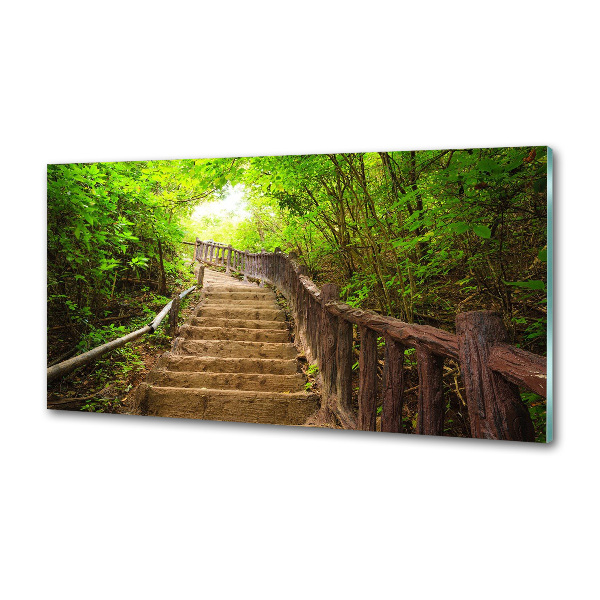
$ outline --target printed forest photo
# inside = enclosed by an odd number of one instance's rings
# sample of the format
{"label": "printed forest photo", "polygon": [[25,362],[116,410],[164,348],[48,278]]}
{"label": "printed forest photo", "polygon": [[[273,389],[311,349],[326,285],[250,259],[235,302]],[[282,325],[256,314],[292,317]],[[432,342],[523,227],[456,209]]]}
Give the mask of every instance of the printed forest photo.
{"label": "printed forest photo", "polygon": [[405,434],[538,442],[552,441],[551,372],[552,260],[551,227],[552,153],[546,146],[448,150],[403,151],[62,164],[47,167],[47,405],[49,409],[384,432]]}

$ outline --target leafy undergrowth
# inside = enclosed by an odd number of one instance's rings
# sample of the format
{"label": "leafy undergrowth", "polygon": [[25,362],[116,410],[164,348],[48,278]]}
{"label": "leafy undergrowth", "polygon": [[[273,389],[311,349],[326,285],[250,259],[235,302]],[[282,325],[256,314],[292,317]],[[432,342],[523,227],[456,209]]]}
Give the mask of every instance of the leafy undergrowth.
{"label": "leafy undergrowth", "polygon": [[[151,369],[162,354],[171,348],[172,340],[168,334],[168,316],[161,324],[158,330],[111,352],[48,385],[48,408],[63,410],[118,413],[127,411],[126,400]],[[120,312],[126,317],[132,313],[136,316],[120,319],[115,323],[104,324],[100,321],[81,323],[76,327],[57,327],[48,331],[48,346],[49,364],[65,353],[64,348],[76,350],[73,355],[77,355],[141,328],[151,322],[157,313],[172,299],[152,292],[146,287],[134,293],[130,292],[119,298],[113,318]],[[199,299],[200,291],[196,289],[183,300],[178,319],[179,326],[188,318]],[[183,272],[172,284],[173,295],[194,284],[192,273]]]}

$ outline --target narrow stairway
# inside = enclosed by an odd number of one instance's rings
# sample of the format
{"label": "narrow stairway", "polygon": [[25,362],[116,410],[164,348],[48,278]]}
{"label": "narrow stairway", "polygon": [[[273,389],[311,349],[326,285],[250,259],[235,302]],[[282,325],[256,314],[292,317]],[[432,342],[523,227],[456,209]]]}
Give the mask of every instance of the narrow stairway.
{"label": "narrow stairway", "polygon": [[226,421],[296,425],[302,425],[318,408],[317,397],[304,391],[305,378],[298,368],[297,350],[290,340],[284,313],[277,305],[272,290],[238,280],[225,274],[206,269],[204,283],[204,297],[194,311],[193,315],[181,328],[173,350],[164,354],[133,396],[133,412],[147,415]]}

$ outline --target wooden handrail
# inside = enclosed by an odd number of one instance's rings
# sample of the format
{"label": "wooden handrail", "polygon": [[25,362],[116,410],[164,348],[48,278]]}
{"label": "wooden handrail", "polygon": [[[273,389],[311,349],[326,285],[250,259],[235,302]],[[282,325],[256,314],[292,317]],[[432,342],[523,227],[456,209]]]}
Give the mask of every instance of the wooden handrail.
{"label": "wooden handrail", "polygon": [[458,344],[456,335],[431,326],[405,323],[392,317],[380,315],[372,311],[353,308],[345,304],[335,302],[326,304],[327,311],[334,315],[339,316],[352,323],[361,326],[365,326],[383,335],[387,335],[392,339],[399,342],[408,347],[415,347],[422,346],[437,355],[458,360]]}
{"label": "wooden handrail", "polygon": [[[528,410],[521,401],[517,386],[522,386],[542,396],[546,396],[547,367],[545,358],[507,344],[507,334],[499,316],[489,310],[457,314],[457,333],[451,333],[428,325],[411,324],[367,310],[356,309],[340,302],[336,286],[317,287],[307,275],[305,268],[297,263],[295,254],[285,255],[279,251],[252,253],[214,242],[196,239],[195,259],[209,265],[224,266],[249,278],[275,285],[287,299],[294,316],[297,337],[305,350],[308,360],[318,364],[323,384],[323,398],[319,418],[326,420],[334,414],[344,427],[374,430],[378,399],[374,383],[377,377],[376,338],[381,335],[386,343],[381,422],[382,431],[402,432],[401,420],[404,382],[402,367],[405,348],[415,348],[419,378],[417,433],[442,436],[444,407],[442,379],[444,358],[459,362],[466,393],[472,437],[533,441],[533,426]],[[356,324],[361,338],[358,419],[351,409],[352,347],[352,329]]]}
{"label": "wooden handrail", "polygon": [[546,396],[547,368],[546,358],[505,343],[496,343],[490,349],[488,364],[490,369],[501,374],[514,384],[525,387],[541,396]]}
{"label": "wooden handrail", "polygon": [[[123,346],[126,344],[139,338],[147,333],[153,333],[171,309],[174,300],[171,300],[157,315],[153,321],[142,328],[72,358],[54,365],[47,369],[47,381],[49,382],[95,360],[101,356],[112,350]],[[182,299],[197,287],[194,285],[180,294],[178,299]]]}

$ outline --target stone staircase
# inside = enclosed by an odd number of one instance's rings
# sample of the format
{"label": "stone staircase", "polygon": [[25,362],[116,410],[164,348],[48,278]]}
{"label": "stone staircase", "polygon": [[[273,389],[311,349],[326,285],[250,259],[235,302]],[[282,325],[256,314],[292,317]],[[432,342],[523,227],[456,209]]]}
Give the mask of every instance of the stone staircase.
{"label": "stone staircase", "polygon": [[305,378],[298,368],[297,351],[290,339],[284,313],[277,305],[273,291],[206,269],[204,283],[205,297],[195,309],[192,317],[181,327],[179,336],[175,341],[173,351],[165,353],[143,383],[138,388],[133,399],[133,413],[146,415],[242,422],[301,425],[318,409],[317,397],[305,391]]}

